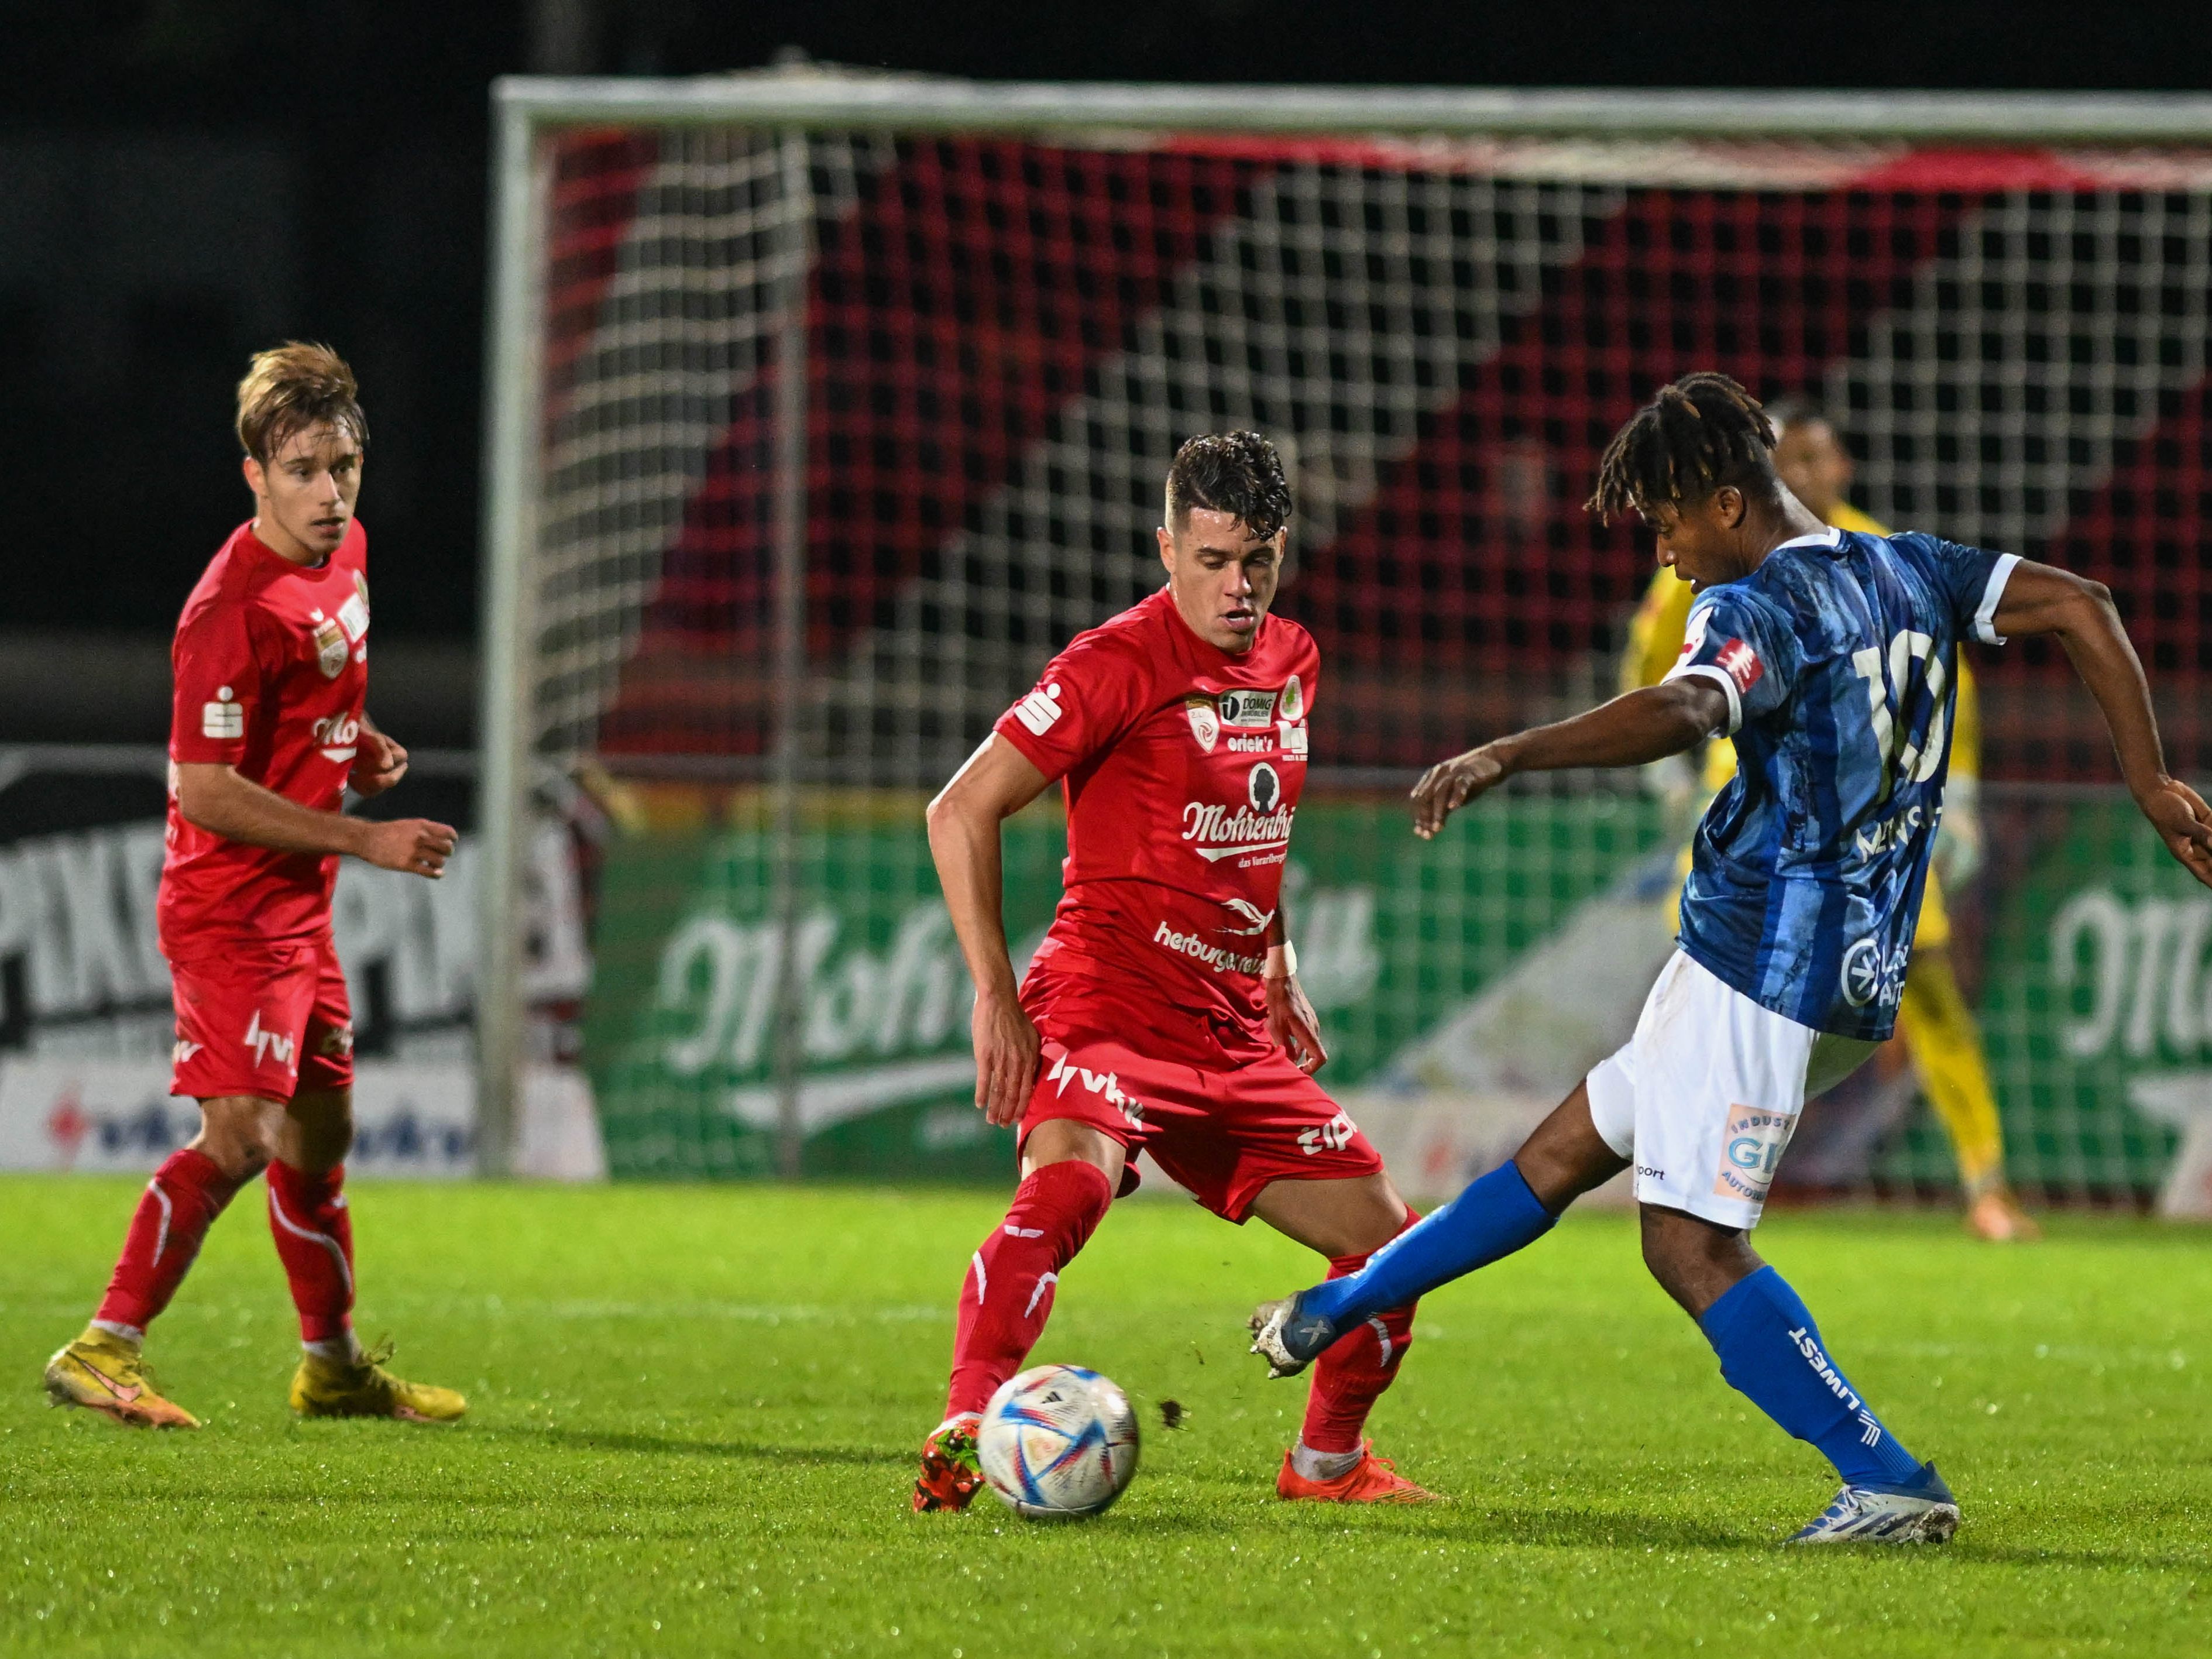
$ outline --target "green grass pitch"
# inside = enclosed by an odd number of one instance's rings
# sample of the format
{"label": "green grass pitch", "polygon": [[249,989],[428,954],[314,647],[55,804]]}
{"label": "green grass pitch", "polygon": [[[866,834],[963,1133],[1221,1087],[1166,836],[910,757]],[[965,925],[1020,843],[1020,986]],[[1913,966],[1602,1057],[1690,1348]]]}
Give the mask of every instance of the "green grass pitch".
{"label": "green grass pitch", "polygon": [[[1700,1337],[1642,1273],[1626,1217],[1575,1218],[1526,1255],[1430,1298],[1406,1373],[1375,1420],[1380,1446],[1453,1505],[1384,1513],[1275,1503],[1271,1479],[1302,1406],[1304,1383],[1268,1383],[1237,1336],[1250,1304],[1307,1279],[1303,1253],[1256,1225],[1239,1232],[1175,1201],[1123,1206],[1068,1273],[1040,1358],[1095,1364],[1127,1388],[1146,1423],[1143,1469],[1121,1505],[1091,1524],[1024,1524],[986,1497],[960,1518],[906,1513],[911,1453],[937,1415],[958,1279],[1003,1195],[816,1188],[362,1185],[355,1193],[365,1336],[396,1335],[403,1371],[466,1388],[474,1412],[460,1429],[291,1421],[284,1405],[295,1327],[254,1194],[220,1224],[151,1350],[167,1389],[210,1420],[202,1434],[151,1436],[45,1407],[36,1381],[46,1354],[75,1333],[105,1278],[136,1183],[18,1177],[0,1180],[0,1315],[13,1380],[0,1395],[0,1651],[31,1654],[875,1654],[927,1656],[1585,1654],[2168,1655],[2212,1650],[2211,1237],[2132,1220],[2060,1218],[2039,1248],[1976,1246],[1946,1218],[1780,1213],[1759,1240],[1819,1313],[1841,1362],[1911,1447],[1939,1460],[1966,1504],[1966,1529],[1948,1550],[1784,1552],[1775,1542],[1831,1496],[1827,1469],[1727,1391]],[[1165,1398],[1186,1407],[1186,1428],[1159,1427]]]}

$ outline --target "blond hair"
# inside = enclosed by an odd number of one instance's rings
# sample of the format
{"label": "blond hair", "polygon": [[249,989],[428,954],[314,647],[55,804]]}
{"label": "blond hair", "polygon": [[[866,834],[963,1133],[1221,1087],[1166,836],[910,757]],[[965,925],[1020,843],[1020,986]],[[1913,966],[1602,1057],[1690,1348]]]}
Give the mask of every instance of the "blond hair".
{"label": "blond hair", "polygon": [[324,422],[345,429],[364,450],[368,434],[353,372],[331,348],[319,343],[291,341],[254,355],[237,390],[236,432],[245,453],[264,464],[297,432]]}

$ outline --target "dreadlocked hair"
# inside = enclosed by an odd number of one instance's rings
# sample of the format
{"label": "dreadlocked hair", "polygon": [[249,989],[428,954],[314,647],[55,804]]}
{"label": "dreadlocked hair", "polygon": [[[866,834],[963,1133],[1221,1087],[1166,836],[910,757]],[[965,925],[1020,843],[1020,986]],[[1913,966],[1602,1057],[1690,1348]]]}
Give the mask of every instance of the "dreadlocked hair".
{"label": "dreadlocked hair", "polygon": [[1777,431],[1759,403],[1737,381],[1718,372],[1699,372],[1664,386],[1617,432],[1601,458],[1595,489],[1584,506],[1607,524],[1620,514],[1703,499],[1723,486],[1733,485],[1755,495],[1771,489],[1776,479],[1771,458]]}

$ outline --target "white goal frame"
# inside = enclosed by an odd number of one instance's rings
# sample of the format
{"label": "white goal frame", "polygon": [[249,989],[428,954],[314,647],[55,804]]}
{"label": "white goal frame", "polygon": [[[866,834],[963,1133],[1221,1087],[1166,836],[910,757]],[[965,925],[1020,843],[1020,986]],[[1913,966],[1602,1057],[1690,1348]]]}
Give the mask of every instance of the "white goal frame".
{"label": "white goal frame", "polygon": [[[536,756],[529,729],[533,558],[537,552],[544,244],[549,201],[546,136],[579,125],[741,126],[785,137],[785,177],[805,189],[803,138],[813,131],[1096,135],[1117,130],[1261,135],[1394,135],[1399,137],[1698,141],[1948,141],[1976,144],[2197,145],[2212,142],[2212,97],[2199,94],[1546,90],[973,82],[935,77],[849,73],[810,67],[684,80],[505,77],[494,83],[482,536],[480,861],[481,945],[476,990],[479,1167],[489,1175],[508,1170],[525,1052],[523,878]],[[804,406],[781,410],[775,457],[776,659],[788,685],[803,662]],[[781,720],[770,775],[778,803],[780,893],[794,891],[790,845],[798,762],[795,722]],[[804,319],[794,304],[781,339],[787,363],[803,363]],[[805,394],[804,373],[786,373],[787,404]],[[796,987],[781,987],[785,1012],[796,1007]],[[787,1170],[795,1169],[796,1132],[787,1135]]]}

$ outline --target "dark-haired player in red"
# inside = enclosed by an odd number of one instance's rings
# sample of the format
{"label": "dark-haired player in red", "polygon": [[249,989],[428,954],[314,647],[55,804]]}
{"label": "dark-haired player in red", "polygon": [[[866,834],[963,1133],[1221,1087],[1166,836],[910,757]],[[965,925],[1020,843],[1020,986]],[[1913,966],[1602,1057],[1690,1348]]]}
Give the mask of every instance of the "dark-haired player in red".
{"label": "dark-haired player in red", "polygon": [[[1254,1215],[1328,1258],[1333,1276],[1354,1272],[1411,1218],[1367,1139],[1311,1077],[1325,1059],[1314,1012],[1300,987],[1279,896],[1318,689],[1318,652],[1304,629],[1269,614],[1283,566],[1291,496],[1275,450],[1259,434],[1233,432],[1192,438],[1174,459],[1158,542],[1168,584],[1139,605],[1073,641],[929,806],[930,847],[977,994],[972,1018],[979,1107],[994,1125],[1019,1124],[1021,1179],[1010,1210],[972,1256],[962,1292],[945,1420],[927,1440],[913,1498],[915,1510],[963,1509],[980,1485],[975,1443],[981,1407],[1033,1349],[1051,1310],[1057,1277],[1135,1176],[1127,1161],[1143,1149],[1214,1213],[1239,1224]],[[1347,1333],[1317,1365],[1299,1442],[1285,1455],[1276,1489],[1285,1498],[1405,1503],[1431,1498],[1373,1455],[1360,1431],[1406,1352],[1414,1310],[1408,1304]],[[1025,981],[1018,988],[1004,936],[1000,825],[1056,779],[1065,781],[1068,846],[1062,903]]]}
{"label": "dark-haired player in red", "polygon": [[175,635],[167,846],[157,911],[161,947],[171,967],[177,1024],[173,1091],[199,1102],[202,1132],[159,1168],[141,1198],[107,1291],[85,1333],[52,1358],[44,1376],[50,1397],[131,1425],[197,1428],[193,1416],[158,1393],[142,1356],[146,1328],[176,1292],[210,1224],[240,1188],[265,1169],[270,1227],[300,1317],[305,1353],[290,1388],[291,1407],[304,1416],[376,1416],[451,1422],[466,1409],[459,1393],[395,1378],[355,1340],[353,1255],[342,1164],[351,1142],[352,1031],[346,985],[331,938],[331,901],[339,854],[428,878],[441,876],[456,841],[451,828],[419,818],[376,823],[342,814],[344,788],[373,796],[404,776],[406,750],[371,726],[364,710],[369,617],[363,530],[354,518],[368,436],[352,373],[328,347],[293,343],[257,355],[238,391],[237,429],[257,516],[230,536],[188,598]]}

